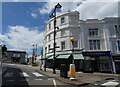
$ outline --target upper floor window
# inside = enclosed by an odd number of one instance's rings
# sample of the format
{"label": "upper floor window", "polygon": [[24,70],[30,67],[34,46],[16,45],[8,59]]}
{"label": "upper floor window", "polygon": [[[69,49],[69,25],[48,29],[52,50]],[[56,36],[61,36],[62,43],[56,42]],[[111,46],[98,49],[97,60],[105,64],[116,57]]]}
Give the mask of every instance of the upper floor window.
{"label": "upper floor window", "polygon": [[49,31],[51,28],[51,23],[49,23]]}
{"label": "upper floor window", "polygon": [[115,29],[116,33],[118,33],[118,29],[117,25],[115,25]]}
{"label": "upper floor window", "polygon": [[120,40],[117,40],[117,48],[120,53]]}
{"label": "upper floor window", "polygon": [[90,50],[100,50],[100,40],[89,40],[89,44]]}
{"label": "upper floor window", "polygon": [[18,57],[20,57],[20,54],[18,54]]}
{"label": "upper floor window", "polygon": [[74,41],[73,44],[73,46],[74,48],[78,48],[78,41]]}
{"label": "upper floor window", "polygon": [[65,34],[65,30],[63,28],[61,31],[61,36],[64,36]]}
{"label": "upper floor window", "polygon": [[61,24],[65,23],[65,17],[62,17],[61,20]]}
{"label": "upper floor window", "polygon": [[50,52],[50,45],[48,45],[48,52]]}
{"label": "upper floor window", "polygon": [[48,36],[48,40],[50,40],[51,39],[51,35],[49,34]]}
{"label": "upper floor window", "polygon": [[20,57],[20,54],[15,53],[14,52],[13,57]]}
{"label": "upper floor window", "polygon": [[65,41],[62,41],[61,44],[61,50],[64,50],[65,48]]}
{"label": "upper floor window", "polygon": [[120,31],[120,24],[119,26],[119,33]]}
{"label": "upper floor window", "polygon": [[47,47],[45,47],[45,53],[47,53]]}
{"label": "upper floor window", "polygon": [[13,58],[14,57],[17,55],[13,54]]}
{"label": "upper floor window", "polygon": [[47,41],[47,37],[45,37],[45,44]]}
{"label": "upper floor window", "polygon": [[93,28],[95,29],[89,29],[89,36],[98,36],[98,28]]}

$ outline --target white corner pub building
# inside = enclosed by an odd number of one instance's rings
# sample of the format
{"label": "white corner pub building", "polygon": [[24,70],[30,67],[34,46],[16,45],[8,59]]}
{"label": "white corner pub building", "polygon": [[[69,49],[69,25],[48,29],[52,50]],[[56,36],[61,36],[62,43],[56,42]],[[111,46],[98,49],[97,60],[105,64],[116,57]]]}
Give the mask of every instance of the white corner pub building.
{"label": "white corner pub building", "polygon": [[[116,73],[120,73],[120,26],[118,20],[120,18],[116,17],[111,17],[105,18],[101,20],[95,19],[88,19],[84,21],[83,20],[79,20],[79,12],[77,11],[70,11],[72,12],[63,13],[59,15],[57,15],[56,20],[56,27],[57,25],[56,32],[55,41],[58,48],[54,49],[56,50],[55,54],[56,58],[56,68],[58,68],[59,69],[61,64],[65,63],[68,68],[71,63],[73,58],[76,66],[76,70],[78,71],[89,72],[99,72]],[[51,68],[53,64],[53,50],[50,49],[53,48],[54,38],[54,18],[51,18],[47,23],[46,25],[44,37],[43,54],[43,61],[46,57],[47,61],[47,64],[46,62],[47,67]],[[72,46],[72,42],[70,40],[71,37],[74,37],[74,41]],[[73,45],[73,50],[72,48]]]}

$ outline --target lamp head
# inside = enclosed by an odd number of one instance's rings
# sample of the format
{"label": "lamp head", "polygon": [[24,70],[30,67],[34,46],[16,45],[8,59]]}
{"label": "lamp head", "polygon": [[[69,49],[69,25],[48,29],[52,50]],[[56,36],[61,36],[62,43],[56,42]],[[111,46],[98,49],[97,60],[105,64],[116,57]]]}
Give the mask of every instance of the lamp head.
{"label": "lamp head", "polygon": [[61,8],[62,7],[59,3],[54,7],[57,8]]}
{"label": "lamp head", "polygon": [[74,37],[71,37],[70,40],[72,43],[74,41]]}

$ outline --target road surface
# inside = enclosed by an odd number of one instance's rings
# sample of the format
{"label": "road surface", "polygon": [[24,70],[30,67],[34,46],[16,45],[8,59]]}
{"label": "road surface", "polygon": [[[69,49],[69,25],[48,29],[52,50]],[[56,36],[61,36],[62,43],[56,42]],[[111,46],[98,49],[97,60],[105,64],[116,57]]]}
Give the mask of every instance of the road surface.
{"label": "road surface", "polygon": [[30,67],[26,68],[22,65],[12,64],[5,64],[4,67],[5,68],[7,69],[1,74],[2,80],[1,78],[2,82],[2,87],[41,87],[45,86],[50,87],[61,87],[68,86],[72,87],[70,85],[66,84],[54,79],[54,78],[49,77],[41,74],[42,73],[37,72],[36,70],[31,67],[30,69]]}

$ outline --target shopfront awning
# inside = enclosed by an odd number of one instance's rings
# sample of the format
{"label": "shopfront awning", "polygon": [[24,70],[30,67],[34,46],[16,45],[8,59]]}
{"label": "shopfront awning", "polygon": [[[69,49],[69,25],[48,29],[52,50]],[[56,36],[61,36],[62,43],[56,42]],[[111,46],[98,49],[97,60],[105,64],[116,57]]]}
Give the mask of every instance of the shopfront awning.
{"label": "shopfront awning", "polygon": [[62,54],[58,56],[57,59],[68,59],[70,55],[71,54]]}
{"label": "shopfront awning", "polygon": [[[53,59],[55,57],[52,55],[50,56],[48,56],[47,59]],[[59,55],[54,56],[57,58]]]}
{"label": "shopfront awning", "polygon": [[76,59],[80,60],[78,59],[84,59],[83,55],[81,54],[73,54],[74,58],[74,59],[78,60]]}
{"label": "shopfront awning", "polygon": [[[62,54],[58,56],[57,59],[68,59],[69,58],[71,54]],[[73,54],[75,60],[85,59],[84,58],[82,54]]]}
{"label": "shopfront awning", "polygon": [[[57,54],[56,57],[56,59],[67,59],[72,55],[70,54]],[[80,60],[84,59],[83,55],[81,54],[75,53],[77,54],[73,54],[75,60]],[[48,56],[46,56],[47,59],[53,59],[54,56],[52,55]],[[44,61],[45,57],[42,58]]]}

